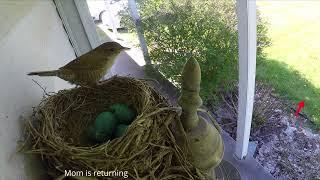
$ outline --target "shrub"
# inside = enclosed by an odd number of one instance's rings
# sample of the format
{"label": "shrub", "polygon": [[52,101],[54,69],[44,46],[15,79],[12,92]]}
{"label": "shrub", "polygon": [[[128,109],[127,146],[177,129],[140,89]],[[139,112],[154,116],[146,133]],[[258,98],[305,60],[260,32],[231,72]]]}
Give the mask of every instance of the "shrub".
{"label": "shrub", "polygon": [[[237,81],[238,75],[238,46],[236,8],[235,1],[229,0],[177,0],[173,2],[169,0],[145,0],[138,2],[141,17],[144,29],[144,33],[149,47],[150,55],[152,61],[155,67],[168,79],[178,86],[181,70],[186,60],[191,56],[198,60],[202,70],[201,95],[206,101],[209,98],[216,97],[216,93],[221,90],[230,90],[231,85]],[[262,55],[263,48],[269,45],[269,40],[266,35],[266,27],[263,21],[259,17],[257,29],[257,42],[258,47],[257,52],[258,56]]]}

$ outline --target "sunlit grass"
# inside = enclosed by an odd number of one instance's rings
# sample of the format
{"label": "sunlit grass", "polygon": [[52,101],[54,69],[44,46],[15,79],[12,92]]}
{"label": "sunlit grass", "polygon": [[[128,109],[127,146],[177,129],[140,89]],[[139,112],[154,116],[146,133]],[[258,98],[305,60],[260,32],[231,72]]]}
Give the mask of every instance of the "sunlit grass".
{"label": "sunlit grass", "polygon": [[[272,40],[272,46],[266,49],[268,59],[273,59],[265,61],[263,66],[257,67],[257,75],[258,79],[265,80],[272,84],[275,88],[289,99],[295,102],[301,100],[305,100],[306,104],[304,111],[320,126],[320,10],[320,2],[314,1],[258,1],[258,6],[262,15],[269,21],[269,36]],[[291,71],[291,73],[287,72],[280,72],[284,68],[274,66],[276,64],[285,66],[286,71]]]}

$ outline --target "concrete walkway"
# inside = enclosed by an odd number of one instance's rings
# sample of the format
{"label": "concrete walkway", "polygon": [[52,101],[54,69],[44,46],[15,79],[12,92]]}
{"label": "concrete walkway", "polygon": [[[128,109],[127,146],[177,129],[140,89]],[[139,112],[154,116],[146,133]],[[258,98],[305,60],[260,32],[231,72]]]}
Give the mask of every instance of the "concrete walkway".
{"label": "concrete walkway", "polygon": [[[248,156],[245,160],[241,160],[237,159],[234,155],[235,146],[236,144],[235,140],[230,137],[226,132],[223,132],[222,135],[225,147],[224,157],[223,160],[226,161],[222,163],[222,167],[218,167],[226,171],[228,162],[232,164],[239,172],[242,180],[270,180],[274,179],[272,175],[264,170],[264,169],[252,156]],[[112,71],[105,77],[107,78],[114,75],[124,76],[128,76],[140,78],[147,78],[143,71],[143,67],[139,66],[128,54],[122,53],[118,58],[116,62],[112,68]],[[178,94],[170,82],[165,82],[161,84],[161,87],[155,88],[169,100],[170,100],[171,104],[175,105],[177,100]],[[234,178],[229,178],[232,180],[237,180]]]}

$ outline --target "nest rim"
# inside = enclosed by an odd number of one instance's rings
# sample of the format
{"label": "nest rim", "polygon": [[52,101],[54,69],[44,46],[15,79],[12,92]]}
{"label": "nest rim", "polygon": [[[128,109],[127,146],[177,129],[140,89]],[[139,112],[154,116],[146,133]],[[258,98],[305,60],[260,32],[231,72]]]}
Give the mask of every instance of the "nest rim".
{"label": "nest rim", "polygon": [[[177,144],[171,129],[172,122],[176,121],[179,117],[179,113],[176,108],[169,105],[164,97],[158,93],[144,81],[129,77],[114,76],[95,87],[80,87],[67,90],[63,90],[44,98],[34,112],[32,119],[27,122],[26,128],[28,136],[28,141],[32,146],[26,152],[39,155],[45,160],[49,175],[57,177],[67,169],[82,170],[82,171],[89,170],[94,171],[115,169],[128,171],[130,177],[137,179],[144,177],[166,179],[166,178],[173,179],[177,178],[196,179],[205,175],[188,162],[188,156]],[[83,111],[89,103],[88,99],[99,96],[94,92],[99,92],[101,96],[105,96],[105,98],[96,98],[97,104],[104,106],[112,101],[110,94],[114,93],[115,99],[119,98],[117,94],[125,97],[117,101],[123,102],[127,98],[129,104],[133,105],[138,113],[137,117],[127,130],[124,136],[112,140],[98,145],[90,146],[84,146],[78,143],[72,144],[78,140],[69,138],[81,134],[76,132],[71,136],[60,137],[58,132],[66,132],[73,133],[66,122],[63,121],[63,117],[74,118],[70,113],[75,110]],[[88,127],[88,124],[75,123],[70,125],[79,128],[79,126]],[[97,114],[102,108],[96,108],[92,113]],[[87,117],[91,116],[85,112],[80,116]],[[77,100],[75,104],[73,100]],[[56,107],[52,107],[53,103]],[[47,111],[56,113],[48,113]],[[39,119],[39,115],[43,117]],[[68,126],[62,128],[63,125]]]}

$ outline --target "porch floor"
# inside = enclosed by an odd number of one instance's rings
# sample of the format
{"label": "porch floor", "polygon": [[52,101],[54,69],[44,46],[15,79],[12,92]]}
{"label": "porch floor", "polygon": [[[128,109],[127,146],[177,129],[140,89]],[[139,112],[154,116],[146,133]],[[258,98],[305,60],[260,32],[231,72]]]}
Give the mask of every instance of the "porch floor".
{"label": "porch floor", "polygon": [[[235,140],[230,137],[227,133],[223,131],[222,133],[222,137],[225,145],[224,160],[232,164],[239,172],[242,180],[271,180],[275,178],[272,175],[264,170],[264,169],[252,156],[248,155],[245,160],[240,160],[236,157],[234,155],[235,148],[236,144]],[[137,64],[130,56],[125,53],[121,53],[116,62],[109,73],[105,76],[107,78],[114,75],[125,76],[129,76],[139,78],[147,78],[144,72],[142,67]],[[176,104],[177,96],[178,98],[178,93],[174,87],[170,82],[165,82],[160,85],[156,85],[156,89],[160,91],[167,99],[171,101],[172,104]],[[153,82],[152,84],[154,87],[155,85]]]}

